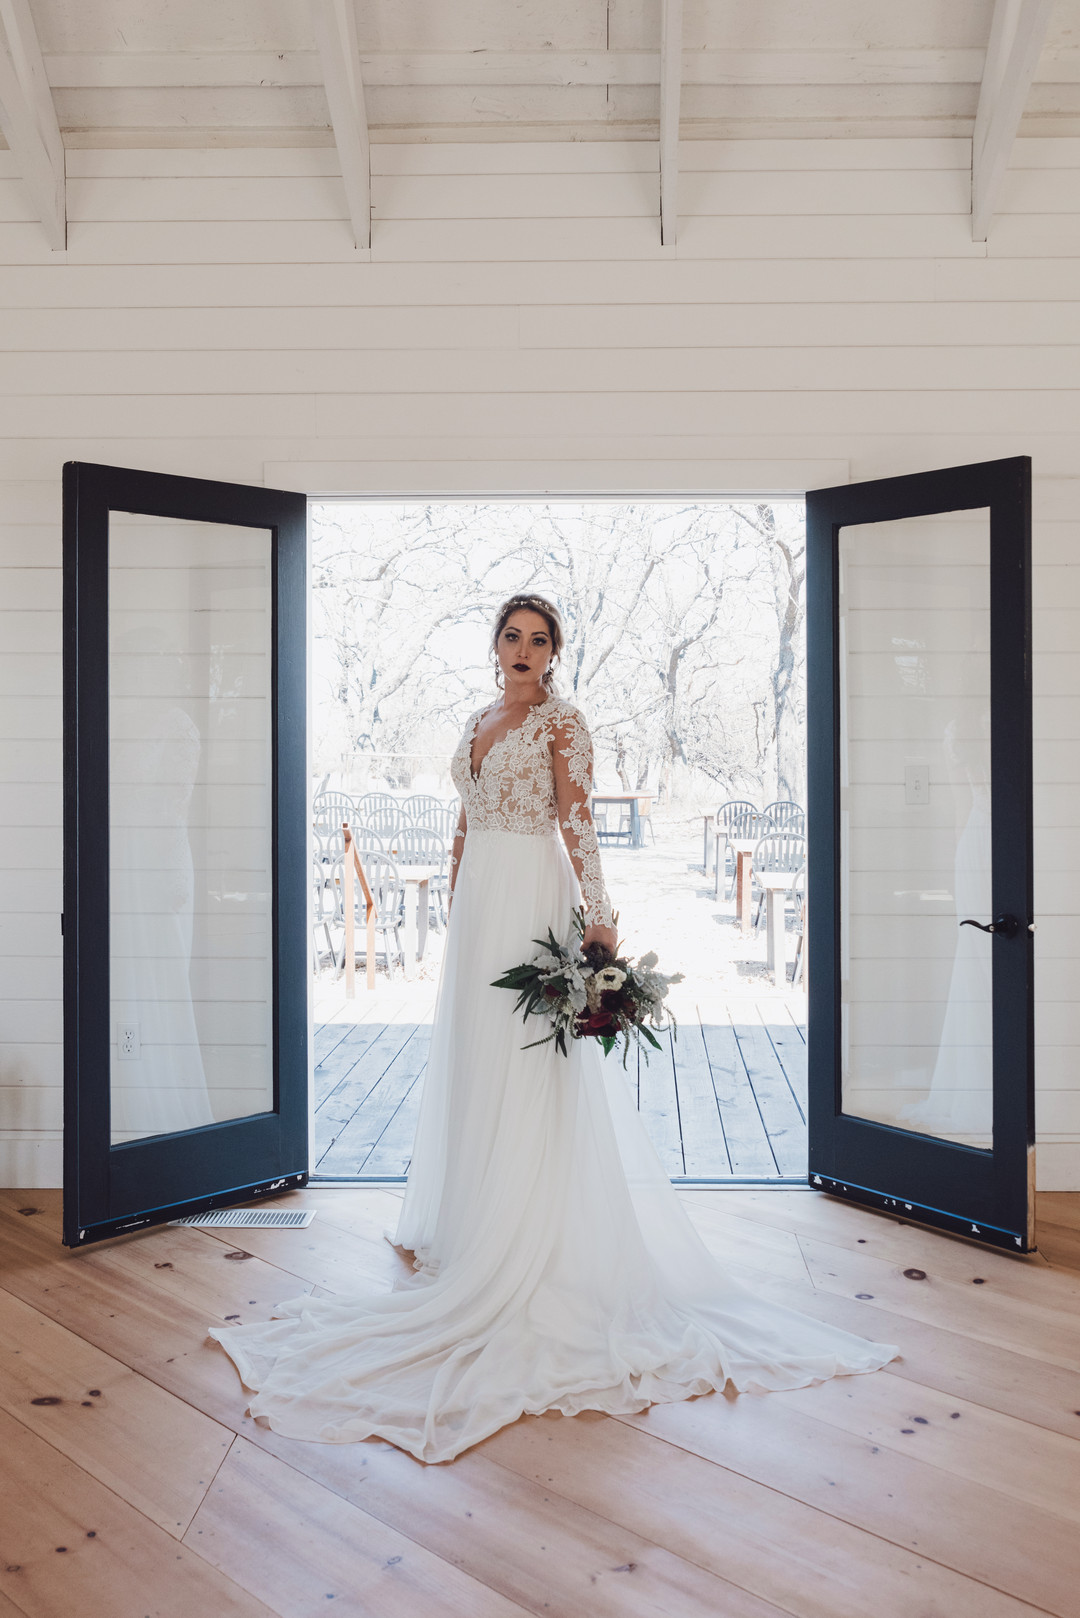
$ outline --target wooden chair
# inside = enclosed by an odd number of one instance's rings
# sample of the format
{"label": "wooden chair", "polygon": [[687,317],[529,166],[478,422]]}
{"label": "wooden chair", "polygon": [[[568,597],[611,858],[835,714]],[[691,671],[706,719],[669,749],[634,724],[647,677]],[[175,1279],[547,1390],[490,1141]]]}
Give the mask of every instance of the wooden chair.
{"label": "wooden chair", "polygon": [[313,822],[316,832],[320,834],[336,831],[340,834],[340,829],[344,821],[351,823],[356,818],[357,810],[353,800],[348,794],[338,791],[324,791],[316,795],[313,801]]}
{"label": "wooden chair", "polygon": [[[795,903],[795,884],[805,866],[806,840],[804,836],[790,832],[769,832],[760,838],[755,846],[752,857],[752,880],[764,872],[791,873],[791,883],[788,889],[788,898]],[[765,887],[754,879],[754,885],[758,893],[758,904],[754,920],[755,929],[759,923],[765,896]]]}
{"label": "wooden chair", "polygon": [[356,812],[359,819],[368,819],[372,812],[389,807],[397,814],[398,808],[398,801],[389,793],[372,792],[364,795],[356,801]]}
{"label": "wooden chair", "polygon": [[[355,933],[358,920],[365,926],[367,985],[370,990],[375,988],[375,959],[377,934],[382,934],[388,977],[393,977],[393,959],[400,958],[404,972],[404,959],[400,934],[403,885],[395,863],[384,854],[370,853],[362,858],[350,838],[346,836],[346,853],[339,872],[335,867],[335,883],[340,899],[344,937],[344,966],[347,996],[351,998],[355,991]],[[394,942],[393,954],[390,945],[391,934]]]}
{"label": "wooden chair", "polygon": [[638,798],[637,805],[637,810],[642,846],[644,842],[644,831],[647,829],[655,846],[656,838],[651,816],[652,800],[651,796],[643,796]]}
{"label": "wooden chair", "polygon": [[347,822],[340,823],[323,828],[317,822],[314,828],[312,845],[315,862],[323,865],[331,864],[343,858],[345,849],[343,825]]}
{"label": "wooden chair", "polygon": [[601,796],[600,801],[594,803],[592,814],[598,844],[620,844],[631,845],[633,835],[632,826],[631,807],[629,803],[604,802]]}
{"label": "wooden chair", "polygon": [[400,807],[392,798],[385,803],[373,805],[365,810],[363,806],[367,800],[361,800],[357,807],[356,826],[369,836],[373,834],[385,843],[391,841],[401,822]]}
{"label": "wooden chair", "polygon": [[395,840],[395,855],[398,865],[404,868],[417,865],[435,867],[436,871],[429,883],[429,893],[435,908],[435,925],[445,924],[446,914],[448,853],[446,840],[436,831],[426,826],[399,826]]}
{"label": "wooden chair", "polygon": [[788,831],[804,836],[806,832],[806,822],[805,809],[793,800],[777,800],[766,807],[762,813],[760,829],[761,833]]}
{"label": "wooden chair", "polygon": [[387,853],[386,843],[387,839],[372,827],[366,824],[358,823],[352,829],[355,843],[360,853]]}
{"label": "wooden chair", "polygon": [[[730,800],[717,808],[713,817],[705,816],[705,875],[709,869],[709,840],[711,827],[715,845],[715,897],[720,898],[722,872],[726,877],[729,846],[731,839],[748,840],[757,834],[760,811],[748,800]],[[730,897],[735,883],[737,862],[732,858],[731,887],[724,896]]]}
{"label": "wooden chair", "polygon": [[793,889],[798,905],[798,930],[796,936],[796,947],[791,982],[805,982],[805,943],[807,912],[805,889],[806,868],[805,863],[793,882]]}
{"label": "wooden chair", "polygon": [[413,816],[413,824],[436,832],[447,843],[451,842],[455,833],[460,812],[460,804],[453,807],[436,800],[434,806],[417,812]]}
{"label": "wooden chair", "polygon": [[441,810],[443,806],[441,799],[429,794],[417,794],[404,799],[399,806],[400,813],[402,822],[411,822],[417,824],[424,824],[423,815],[431,810]]}
{"label": "wooden chair", "polygon": [[331,928],[339,926],[341,921],[338,884],[343,863],[343,854],[336,859],[323,860],[317,851],[312,862],[313,890],[314,903],[312,928],[315,972],[319,970],[321,963],[318,936],[320,929],[324,934],[332,965],[336,970],[338,965],[337,950],[331,935]]}

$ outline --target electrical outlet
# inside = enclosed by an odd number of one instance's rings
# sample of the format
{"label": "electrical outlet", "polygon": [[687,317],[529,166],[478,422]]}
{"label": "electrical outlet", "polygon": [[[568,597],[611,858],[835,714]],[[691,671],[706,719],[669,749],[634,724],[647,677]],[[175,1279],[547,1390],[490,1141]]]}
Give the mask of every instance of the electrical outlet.
{"label": "electrical outlet", "polygon": [[119,1024],[117,1028],[117,1054],[119,1059],[126,1060],[137,1060],[140,1055],[139,1029],[137,1024]]}

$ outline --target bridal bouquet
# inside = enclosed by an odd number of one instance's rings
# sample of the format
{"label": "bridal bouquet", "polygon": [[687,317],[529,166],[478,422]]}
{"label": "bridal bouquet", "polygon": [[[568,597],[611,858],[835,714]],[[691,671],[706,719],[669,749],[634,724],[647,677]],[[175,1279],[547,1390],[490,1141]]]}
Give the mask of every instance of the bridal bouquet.
{"label": "bridal bouquet", "polygon": [[[644,1049],[644,1042],[656,1049],[662,1048],[651,1029],[676,1025],[673,1015],[662,1005],[671,985],[683,981],[683,974],[664,975],[656,970],[658,956],[650,951],[633,964],[595,943],[582,950],[578,942],[558,942],[549,928],[547,941],[533,940],[541,947],[531,961],[510,969],[491,986],[515,990],[519,997],[514,1011],[524,1008],[524,1021],[532,1015],[546,1015],[553,1025],[551,1033],[523,1048],[527,1049],[553,1040],[563,1056],[568,1055],[567,1038],[597,1038],[607,1055],[622,1036],[624,1043],[624,1067],[632,1038]],[[571,912],[578,939],[584,936],[584,913],[579,909]]]}

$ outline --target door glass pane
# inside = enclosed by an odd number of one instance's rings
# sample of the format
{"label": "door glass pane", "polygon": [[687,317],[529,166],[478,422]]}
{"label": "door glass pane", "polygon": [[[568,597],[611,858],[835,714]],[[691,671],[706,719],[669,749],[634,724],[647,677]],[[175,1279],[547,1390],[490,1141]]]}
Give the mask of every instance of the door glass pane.
{"label": "door glass pane", "polygon": [[850,527],[840,533],[842,1104],[848,1114],[986,1149],[992,1147],[992,937],[960,921],[991,921],[989,513],[985,510]]}
{"label": "door glass pane", "polygon": [[266,530],[182,522],[112,511],[110,518],[109,601],[111,1102],[113,1143],[171,1132],[272,1110],[271,534]]}

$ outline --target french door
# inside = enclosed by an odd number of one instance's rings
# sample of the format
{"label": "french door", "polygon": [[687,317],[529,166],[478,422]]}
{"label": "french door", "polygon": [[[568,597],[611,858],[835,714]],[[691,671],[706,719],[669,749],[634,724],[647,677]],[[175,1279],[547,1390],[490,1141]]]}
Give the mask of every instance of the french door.
{"label": "french door", "polygon": [[1034,1248],[1034,1112],[1030,521],[1031,461],[1017,458],[809,492],[807,496],[808,769],[809,1160],[811,1185],[1015,1252]]}
{"label": "french door", "polygon": [[64,835],[65,1109],[64,1242],[73,1246],[306,1181],[308,1120],[306,922],[306,500],[299,494],[72,462],[64,467]]}

